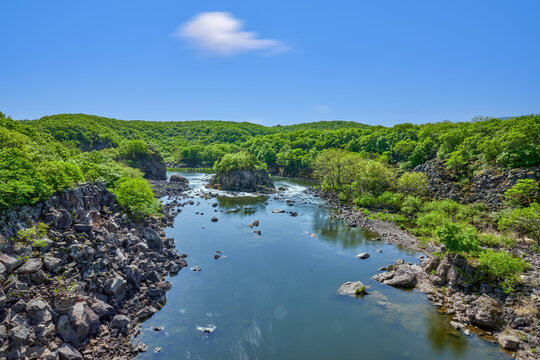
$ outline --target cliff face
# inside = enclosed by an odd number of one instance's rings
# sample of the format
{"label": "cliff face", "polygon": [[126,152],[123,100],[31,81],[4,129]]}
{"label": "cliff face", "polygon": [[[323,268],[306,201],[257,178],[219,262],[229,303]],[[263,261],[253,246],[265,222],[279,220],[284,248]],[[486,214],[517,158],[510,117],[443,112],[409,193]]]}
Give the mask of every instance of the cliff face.
{"label": "cliff face", "polygon": [[236,170],[225,174],[218,174],[213,176],[208,186],[207,187],[221,190],[236,191],[256,192],[271,193],[275,191],[274,185],[267,171],[263,170]]}
{"label": "cliff face", "polygon": [[500,207],[503,203],[504,197],[504,192],[516,184],[521,179],[532,179],[538,181],[540,174],[540,169],[536,168],[521,168],[506,170],[495,168],[491,168],[479,171],[466,183],[460,183],[457,178],[446,169],[444,161],[437,159],[433,159],[414,168],[414,171],[422,172],[426,174],[428,182],[427,189],[430,195],[438,199],[448,198],[457,201],[468,203],[483,202],[493,209]]}
{"label": "cliff face", "polygon": [[153,151],[146,154],[142,157],[139,157],[135,159],[131,159],[126,161],[128,165],[132,167],[137,168],[144,172],[144,178],[152,180],[166,180],[167,178],[166,174],[167,168],[164,159],[157,151]]}
{"label": "cliff face", "polygon": [[[137,324],[159,310],[166,300],[166,292],[171,286],[165,279],[165,275],[177,272],[187,264],[174,250],[174,239],[164,237],[162,227],[172,224],[173,216],[166,213],[162,218],[151,217],[140,223],[133,223],[127,216],[120,213],[115,196],[100,183],[88,183],[74,189],[65,190],[40,203],[0,212],[0,355],[2,359],[40,358],[45,359],[77,359],[90,358],[132,358],[145,348],[130,343],[129,339],[138,331]],[[30,237],[21,236],[21,229],[37,229]]]}

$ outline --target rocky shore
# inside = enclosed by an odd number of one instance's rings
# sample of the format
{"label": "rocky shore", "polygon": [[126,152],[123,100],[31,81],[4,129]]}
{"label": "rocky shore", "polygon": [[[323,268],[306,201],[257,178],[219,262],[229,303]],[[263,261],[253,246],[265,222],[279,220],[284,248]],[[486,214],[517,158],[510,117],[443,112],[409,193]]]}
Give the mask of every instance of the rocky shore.
{"label": "rocky shore", "polygon": [[431,244],[426,248],[421,248],[415,237],[392,223],[379,220],[366,219],[364,215],[347,206],[340,203],[336,193],[323,191],[318,189],[309,189],[311,193],[327,201],[328,205],[336,210],[335,217],[354,227],[358,226],[363,227],[377,234],[376,238],[416,252],[422,252],[420,264],[406,263],[399,259],[394,263],[382,268],[372,278],[387,285],[404,288],[414,288],[425,293],[427,298],[442,312],[454,316],[450,325],[469,336],[473,331],[486,340],[496,342],[512,356],[518,359],[540,359],[540,253],[532,251],[526,244],[518,244],[511,252],[522,257],[532,265],[522,276],[522,283],[516,287],[514,292],[507,293],[492,279],[476,267],[470,265],[464,257],[452,255],[441,258],[435,255],[443,249],[441,245]]}
{"label": "rocky shore", "polygon": [[[47,200],[34,205],[16,208],[0,213],[0,321],[0,359],[129,359],[146,350],[145,344],[134,344],[130,341],[139,331],[139,322],[157,312],[165,304],[167,291],[172,286],[165,279],[166,275],[178,272],[187,265],[184,256],[174,252],[174,239],[164,237],[163,228],[173,225],[174,213],[169,212],[173,205],[165,205],[162,217],[151,217],[139,222],[134,222],[120,212],[115,196],[102,183],[88,183],[76,188],[62,191]],[[161,182],[155,185],[157,195],[167,194],[176,196],[187,187],[187,183],[168,184]],[[20,230],[26,230],[26,238],[22,239]]]}

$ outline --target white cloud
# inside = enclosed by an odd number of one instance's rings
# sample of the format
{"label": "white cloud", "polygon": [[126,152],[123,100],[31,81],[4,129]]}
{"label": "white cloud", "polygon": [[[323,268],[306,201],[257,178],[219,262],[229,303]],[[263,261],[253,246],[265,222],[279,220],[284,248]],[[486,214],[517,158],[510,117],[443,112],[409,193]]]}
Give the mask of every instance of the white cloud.
{"label": "white cloud", "polygon": [[331,107],[326,105],[317,105],[315,106],[314,107],[314,111],[322,113],[323,112],[329,112],[331,109]]}
{"label": "white cloud", "polygon": [[188,40],[191,45],[206,52],[222,55],[228,55],[255,50],[266,50],[274,52],[280,52],[288,49],[285,45],[276,40],[259,38],[257,33],[244,31],[242,29],[244,22],[233,17],[232,14],[225,12],[205,12],[198,14],[178,29],[176,36]]}

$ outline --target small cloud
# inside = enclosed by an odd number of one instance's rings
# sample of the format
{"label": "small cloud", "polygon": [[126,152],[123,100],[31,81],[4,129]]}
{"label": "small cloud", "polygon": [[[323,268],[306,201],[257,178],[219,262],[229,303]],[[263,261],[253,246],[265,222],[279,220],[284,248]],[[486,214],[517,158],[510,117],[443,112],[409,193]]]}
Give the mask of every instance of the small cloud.
{"label": "small cloud", "polygon": [[198,14],[186,23],[179,27],[175,35],[177,37],[185,39],[194,47],[209,53],[224,55],[231,55],[243,52],[258,50],[266,50],[274,52],[281,52],[287,50],[287,46],[276,40],[259,38],[258,33],[243,31],[242,29],[244,22],[235,18],[232,14],[225,12],[206,12]]}
{"label": "small cloud", "polygon": [[325,112],[329,112],[331,110],[330,106],[324,105],[317,105],[313,107],[314,111],[322,113]]}

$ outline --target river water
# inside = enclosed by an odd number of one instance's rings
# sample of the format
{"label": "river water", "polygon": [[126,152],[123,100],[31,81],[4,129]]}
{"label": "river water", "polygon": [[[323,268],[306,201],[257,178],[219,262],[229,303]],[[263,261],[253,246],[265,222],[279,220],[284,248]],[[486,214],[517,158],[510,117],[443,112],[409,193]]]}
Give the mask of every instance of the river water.
{"label": "river water", "polygon": [[[169,279],[173,286],[167,295],[167,305],[142,325],[141,333],[136,340],[147,344],[148,351],[139,355],[140,359],[443,359],[508,359],[498,346],[455,331],[449,324],[451,318],[441,315],[419,291],[397,289],[379,283],[371,279],[379,267],[387,265],[400,258],[419,263],[418,255],[376,240],[360,228],[351,228],[328,216],[330,212],[319,199],[304,193],[304,184],[288,179],[276,179],[275,186],[286,186],[287,190],[279,194],[284,198],[264,197],[222,197],[206,199],[199,195],[194,198],[195,204],[184,206],[173,227],[166,230],[166,236],[175,238],[177,252],[188,254],[188,267]],[[336,291],[345,281],[362,281],[371,293],[361,298],[337,296]],[[189,179],[193,190],[202,190],[207,174],[181,173]],[[273,208],[299,213],[295,218],[287,213],[272,213]],[[365,260],[354,258],[358,252],[368,252],[371,256]],[[203,327],[216,328],[211,334],[199,330]],[[227,257],[213,259],[218,250]],[[256,220],[261,224],[256,228],[247,227]],[[294,206],[289,206],[285,200],[295,200]],[[199,272],[191,271],[191,267],[201,268]],[[154,331],[155,327],[164,327],[160,332]],[[158,354],[153,351],[156,347],[162,348]],[[219,222],[210,222],[215,215]],[[261,230],[260,236],[252,230]]]}

